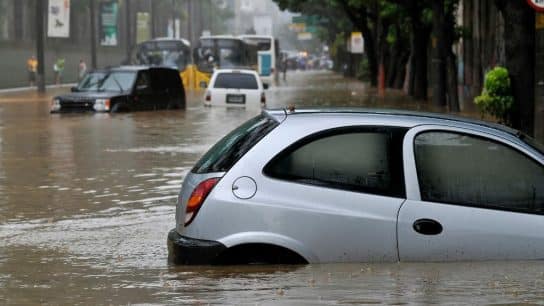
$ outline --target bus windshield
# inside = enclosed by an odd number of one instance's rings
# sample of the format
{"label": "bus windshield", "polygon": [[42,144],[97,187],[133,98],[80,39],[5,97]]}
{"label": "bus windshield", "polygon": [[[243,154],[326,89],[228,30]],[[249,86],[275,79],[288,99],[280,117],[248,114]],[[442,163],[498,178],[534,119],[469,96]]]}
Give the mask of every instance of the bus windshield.
{"label": "bus windshield", "polygon": [[223,68],[233,68],[243,66],[244,63],[243,58],[243,46],[241,45],[241,41],[233,39],[201,39],[199,48],[195,49],[195,61],[199,70],[211,73],[213,69],[218,67]]}
{"label": "bus windshield", "polygon": [[271,51],[272,45],[271,39],[269,38],[248,37],[247,37],[243,39],[244,40],[251,43],[256,44],[258,51]]}
{"label": "bus windshield", "polygon": [[136,64],[158,66],[165,66],[174,68],[183,71],[189,63],[190,57],[190,48],[180,41],[148,41],[138,45],[135,56]]}

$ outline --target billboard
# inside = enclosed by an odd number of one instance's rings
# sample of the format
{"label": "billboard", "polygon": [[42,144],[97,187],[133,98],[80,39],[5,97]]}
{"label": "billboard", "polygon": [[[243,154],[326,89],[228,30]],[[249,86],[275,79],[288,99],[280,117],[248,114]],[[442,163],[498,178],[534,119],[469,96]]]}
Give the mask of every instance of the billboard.
{"label": "billboard", "polygon": [[48,37],[53,37],[68,38],[70,33],[70,0],[49,0],[48,11]]}
{"label": "billboard", "polygon": [[105,2],[100,2],[100,44],[103,46],[118,46],[118,22],[119,6],[117,1],[109,1]]}
{"label": "billboard", "polygon": [[151,35],[150,30],[150,14],[146,12],[138,12],[137,15],[137,43],[140,43],[149,40]]}

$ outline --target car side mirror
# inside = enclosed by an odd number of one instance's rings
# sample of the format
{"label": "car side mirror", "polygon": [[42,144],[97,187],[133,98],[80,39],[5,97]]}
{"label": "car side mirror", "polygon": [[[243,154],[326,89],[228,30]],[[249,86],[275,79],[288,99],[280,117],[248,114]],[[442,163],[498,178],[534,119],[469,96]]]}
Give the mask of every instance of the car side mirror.
{"label": "car side mirror", "polygon": [[75,87],[71,87],[71,92],[78,92],[79,90],[77,86],[73,86]]}
{"label": "car side mirror", "polygon": [[263,83],[263,86],[264,90],[268,90],[269,88],[269,84],[267,83]]}
{"label": "car side mirror", "polygon": [[207,88],[207,83],[205,81],[201,81],[199,85],[199,87],[203,89]]}

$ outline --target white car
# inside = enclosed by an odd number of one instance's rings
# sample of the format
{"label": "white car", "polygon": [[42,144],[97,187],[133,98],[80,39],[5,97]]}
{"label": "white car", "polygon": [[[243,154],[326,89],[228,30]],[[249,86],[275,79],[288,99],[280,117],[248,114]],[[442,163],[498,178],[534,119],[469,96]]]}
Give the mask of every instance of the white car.
{"label": "white car", "polygon": [[263,85],[262,81],[256,71],[244,69],[218,69],[213,74],[204,96],[204,105],[209,106],[264,106],[266,103],[266,98],[264,90],[268,87]]}
{"label": "white car", "polygon": [[394,111],[373,111],[361,109],[291,110],[268,111],[242,125],[219,142],[201,159],[184,179],[177,207],[176,228],[170,232],[168,239],[170,261],[180,264],[378,262],[488,260],[544,260],[544,150],[529,137],[515,130],[493,124],[463,118],[434,114]]}

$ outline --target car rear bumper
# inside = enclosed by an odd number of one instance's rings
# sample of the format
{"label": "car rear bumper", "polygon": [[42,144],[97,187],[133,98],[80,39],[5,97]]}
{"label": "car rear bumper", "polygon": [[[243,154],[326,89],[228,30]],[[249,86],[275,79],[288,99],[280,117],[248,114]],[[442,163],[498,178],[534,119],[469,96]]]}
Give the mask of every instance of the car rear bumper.
{"label": "car rear bumper", "polygon": [[214,264],[220,254],[228,248],[224,245],[216,241],[200,240],[182,236],[174,229],[169,232],[167,241],[169,254],[167,255],[170,263],[184,265],[205,265]]}

